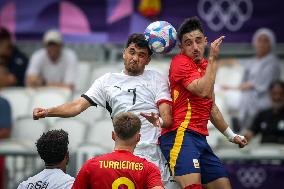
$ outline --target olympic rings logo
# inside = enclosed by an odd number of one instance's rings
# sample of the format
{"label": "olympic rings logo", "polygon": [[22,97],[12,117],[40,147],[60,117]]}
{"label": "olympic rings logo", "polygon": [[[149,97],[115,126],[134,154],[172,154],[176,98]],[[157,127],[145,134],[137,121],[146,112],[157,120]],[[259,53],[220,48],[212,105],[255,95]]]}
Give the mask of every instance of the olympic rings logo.
{"label": "olympic rings logo", "polygon": [[262,183],[266,180],[267,176],[266,172],[263,168],[259,168],[251,167],[249,168],[240,168],[237,172],[237,177],[238,179],[244,187],[249,188],[256,188],[260,187]]}
{"label": "olympic rings logo", "polygon": [[253,10],[253,5],[251,0],[199,0],[197,7],[200,17],[205,20],[209,28],[213,30],[214,31],[219,31],[223,29],[224,27],[231,31],[236,31],[240,29],[243,25],[245,21],[249,20],[252,14]]}

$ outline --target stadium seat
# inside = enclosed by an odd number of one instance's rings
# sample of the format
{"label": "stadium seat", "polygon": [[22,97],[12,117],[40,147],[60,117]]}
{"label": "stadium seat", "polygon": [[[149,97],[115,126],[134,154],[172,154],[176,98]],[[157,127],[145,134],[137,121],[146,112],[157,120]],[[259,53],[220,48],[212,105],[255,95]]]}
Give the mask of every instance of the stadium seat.
{"label": "stadium seat", "polygon": [[209,136],[206,137],[208,143],[211,147],[213,149],[217,147],[218,147],[218,146],[220,139],[220,138],[225,137],[218,131],[220,130],[217,130],[214,126],[208,129],[209,133]]}
{"label": "stadium seat", "polygon": [[77,149],[76,154],[76,171],[78,172],[81,168],[85,161],[94,157],[111,152],[111,150],[103,148],[103,147],[91,144],[84,144]]}
{"label": "stadium seat", "polygon": [[31,147],[31,144],[26,142],[27,141],[23,140],[21,142],[17,140],[10,139],[8,140],[2,140],[0,143],[0,154],[4,156],[5,156],[5,168],[7,171],[7,179],[6,177],[5,181],[7,184],[7,188],[17,188],[18,184],[24,179],[22,178],[26,178],[43,166],[41,161],[41,164],[37,163],[35,165],[35,162],[39,162],[37,154],[34,143]]}
{"label": "stadium seat", "polygon": [[[279,158],[280,159],[284,156],[283,145],[272,144],[268,144],[264,145],[263,144],[255,148],[250,148],[250,154],[256,158],[260,159],[269,158],[275,159]],[[282,151],[281,149],[282,146]]]}
{"label": "stadium seat", "polygon": [[219,68],[218,69],[216,76],[216,83],[218,84],[234,86],[238,86],[241,83],[244,72],[244,67],[238,64],[234,64],[234,65],[227,66],[223,66]]}
{"label": "stadium seat", "polygon": [[168,76],[170,65],[171,60],[167,60],[161,59],[163,60],[156,60],[158,59],[154,60],[154,58],[150,63],[150,64],[146,66],[146,70],[153,70],[157,71],[166,77],[168,77]]}
{"label": "stadium seat", "polygon": [[77,118],[70,118],[66,119],[58,119],[49,129],[49,130],[58,129],[62,129],[69,133],[69,150],[71,151],[75,151],[78,147],[79,145],[85,141],[86,134],[88,129],[88,124],[81,120]]}
{"label": "stadium seat", "polygon": [[216,79],[216,87],[215,93],[221,93],[224,95],[225,103],[227,106],[229,110],[237,111],[238,109],[241,94],[240,91],[233,90],[223,91],[224,90],[219,90],[220,86],[224,85],[231,86],[239,86],[242,80],[243,75],[244,73],[244,69],[241,65],[237,64],[236,65],[220,67],[217,72]]}
{"label": "stadium seat", "polygon": [[36,121],[34,120],[30,117],[24,117],[16,120],[12,128],[12,132],[11,137],[13,140],[22,141],[24,142],[22,143],[30,143],[31,147],[34,147],[34,145],[37,139],[41,136],[43,132],[47,131],[48,127],[48,123],[47,120],[41,119]]}
{"label": "stadium seat", "polygon": [[12,114],[13,120],[16,120],[17,118],[29,115],[31,116],[31,112],[29,108],[31,105],[31,95],[32,93],[30,89],[19,87],[10,87],[12,88],[7,88],[3,89],[0,91],[0,95],[7,99],[9,102],[11,106],[12,110]]}
{"label": "stadium seat", "polygon": [[87,62],[81,62],[78,64],[77,77],[75,81],[75,91],[86,91],[88,89],[91,82],[90,80],[91,72],[92,69],[90,68],[92,67],[91,63]]}
{"label": "stadium seat", "polygon": [[87,143],[94,144],[102,147],[106,149],[112,150],[114,146],[114,142],[111,137],[112,135],[113,128],[111,119],[109,118],[97,122],[93,125],[91,126],[89,131],[87,135]]}
{"label": "stadium seat", "polygon": [[[59,88],[48,87],[44,87],[35,90],[33,95],[32,98],[31,108],[28,112],[32,112],[33,109],[39,107],[43,108],[47,108],[57,106],[62,104],[68,101],[71,97],[71,91],[67,89]],[[58,118],[49,118],[47,119],[49,123],[49,124],[53,124]]]}
{"label": "stadium seat", "polygon": [[114,64],[109,64],[101,66],[95,67],[94,67],[91,78],[91,85],[95,80],[96,79],[103,75],[107,73],[120,73],[123,69],[123,63],[121,62]]}
{"label": "stadium seat", "polygon": [[[71,98],[72,92],[72,91],[66,88],[52,87],[42,87],[40,88],[34,89],[33,94],[33,100],[32,105],[38,105],[36,104],[43,105],[48,105],[52,104],[56,105],[64,100],[65,101],[69,100]],[[53,99],[51,99],[48,98],[52,98]]]}
{"label": "stadium seat", "polygon": [[231,147],[223,148],[218,149],[214,151],[218,157],[222,159],[222,158],[227,159],[227,158],[230,159],[243,159],[248,158],[248,149],[244,148],[245,149],[239,149],[237,145],[231,143]]}

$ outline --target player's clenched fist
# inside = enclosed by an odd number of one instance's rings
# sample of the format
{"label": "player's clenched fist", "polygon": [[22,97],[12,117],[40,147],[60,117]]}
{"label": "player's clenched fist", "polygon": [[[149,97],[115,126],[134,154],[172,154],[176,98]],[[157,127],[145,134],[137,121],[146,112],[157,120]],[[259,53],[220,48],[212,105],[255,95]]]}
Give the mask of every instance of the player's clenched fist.
{"label": "player's clenched fist", "polygon": [[232,140],[231,142],[232,142],[239,145],[240,149],[241,148],[245,147],[248,143],[246,138],[245,137],[240,135],[236,135]]}
{"label": "player's clenched fist", "polygon": [[213,42],[212,41],[210,49],[210,53],[209,57],[216,58],[217,58],[217,57],[219,53],[220,46],[225,37],[226,36],[222,36],[220,37]]}
{"label": "player's clenched fist", "polygon": [[41,118],[45,118],[48,114],[48,110],[47,109],[39,108],[35,108],[33,111],[33,119],[36,120],[40,119]]}

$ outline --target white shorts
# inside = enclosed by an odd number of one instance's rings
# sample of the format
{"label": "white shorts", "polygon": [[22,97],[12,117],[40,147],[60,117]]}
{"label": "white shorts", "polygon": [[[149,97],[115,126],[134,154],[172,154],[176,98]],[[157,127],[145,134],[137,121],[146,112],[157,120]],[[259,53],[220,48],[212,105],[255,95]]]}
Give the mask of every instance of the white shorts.
{"label": "white shorts", "polygon": [[134,152],[134,154],[142,158],[144,158],[148,161],[154,163],[159,169],[160,170],[162,179],[165,189],[180,189],[179,185],[175,182],[171,178],[168,165],[166,160],[163,155],[160,149],[159,145],[155,144],[147,144],[143,143],[145,144],[138,144],[135,149]]}

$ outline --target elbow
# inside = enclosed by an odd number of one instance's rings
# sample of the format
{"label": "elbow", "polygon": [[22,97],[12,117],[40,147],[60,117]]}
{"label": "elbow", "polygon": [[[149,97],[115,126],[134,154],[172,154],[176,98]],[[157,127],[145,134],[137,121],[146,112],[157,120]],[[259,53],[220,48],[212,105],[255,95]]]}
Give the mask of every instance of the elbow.
{"label": "elbow", "polygon": [[173,122],[172,118],[170,118],[165,122],[164,123],[162,126],[162,128],[168,128],[172,127],[173,123]]}
{"label": "elbow", "polygon": [[74,109],[71,111],[70,117],[74,117],[81,113],[83,111],[81,106],[80,105],[76,105],[72,108]]}
{"label": "elbow", "polygon": [[208,99],[212,98],[212,93],[213,95],[212,91],[206,90],[203,91],[198,95],[203,98]]}
{"label": "elbow", "polygon": [[79,114],[83,111],[81,107],[77,107],[75,111],[74,112],[73,117],[78,115]]}

